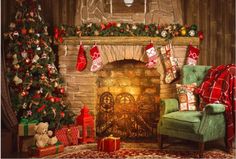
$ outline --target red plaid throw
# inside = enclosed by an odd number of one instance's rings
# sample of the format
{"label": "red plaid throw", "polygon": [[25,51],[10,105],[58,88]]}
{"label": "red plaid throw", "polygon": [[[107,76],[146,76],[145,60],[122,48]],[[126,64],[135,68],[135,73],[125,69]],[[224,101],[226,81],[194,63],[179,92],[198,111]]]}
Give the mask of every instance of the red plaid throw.
{"label": "red plaid throw", "polygon": [[206,104],[211,103],[216,103],[218,102],[224,104],[226,109],[225,114],[226,122],[227,126],[226,130],[227,134],[226,135],[228,143],[228,144],[232,145],[232,142],[235,136],[235,120],[236,106],[235,108],[236,101],[236,97],[235,93],[236,89],[236,67],[233,63],[228,65],[221,65],[216,67],[212,67],[208,72],[202,84],[196,89],[196,93],[199,94],[202,99]]}

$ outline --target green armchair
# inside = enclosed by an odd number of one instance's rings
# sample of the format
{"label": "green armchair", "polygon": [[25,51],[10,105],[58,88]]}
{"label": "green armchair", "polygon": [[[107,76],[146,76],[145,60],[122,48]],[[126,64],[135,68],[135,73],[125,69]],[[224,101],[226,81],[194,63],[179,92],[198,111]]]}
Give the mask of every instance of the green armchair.
{"label": "green armchair", "polygon": [[[204,111],[178,111],[178,99],[162,99],[160,106],[160,115],[161,115],[157,130],[158,130],[158,137],[159,147],[162,148],[163,142],[163,135],[194,141],[199,142],[199,154],[201,158],[203,155],[204,147],[204,143],[208,141],[219,139],[225,137],[225,122],[224,113],[225,109],[224,105],[220,104],[210,104],[206,105]],[[199,86],[204,78],[207,72],[210,68],[210,66],[199,66],[201,65],[194,66],[184,65],[182,71],[182,84],[190,84],[196,82]]]}

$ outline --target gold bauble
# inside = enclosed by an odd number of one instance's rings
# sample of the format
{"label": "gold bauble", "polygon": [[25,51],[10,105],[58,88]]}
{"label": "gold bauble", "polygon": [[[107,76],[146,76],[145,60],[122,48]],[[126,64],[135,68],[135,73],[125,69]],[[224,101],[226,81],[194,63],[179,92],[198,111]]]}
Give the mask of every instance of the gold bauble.
{"label": "gold bauble", "polygon": [[185,36],[187,32],[186,33],[186,29],[182,29],[184,30],[181,30],[181,35],[184,36]]}

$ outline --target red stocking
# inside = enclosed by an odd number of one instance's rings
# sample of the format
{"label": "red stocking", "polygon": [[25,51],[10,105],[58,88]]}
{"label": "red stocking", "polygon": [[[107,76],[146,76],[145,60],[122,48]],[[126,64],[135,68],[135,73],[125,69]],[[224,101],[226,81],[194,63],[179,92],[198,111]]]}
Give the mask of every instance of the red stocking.
{"label": "red stocking", "polygon": [[77,59],[76,69],[79,71],[83,71],[86,67],[87,63],[85,55],[85,51],[82,44],[81,43],[79,49]]}
{"label": "red stocking", "polygon": [[187,58],[187,65],[196,65],[199,57],[200,50],[198,48],[194,47],[190,44],[188,50],[188,51],[187,55],[188,53]]}
{"label": "red stocking", "polygon": [[95,72],[101,69],[103,65],[102,63],[102,59],[101,58],[100,53],[97,46],[95,44],[90,50],[90,54],[92,58],[92,65],[90,70],[93,72]]}

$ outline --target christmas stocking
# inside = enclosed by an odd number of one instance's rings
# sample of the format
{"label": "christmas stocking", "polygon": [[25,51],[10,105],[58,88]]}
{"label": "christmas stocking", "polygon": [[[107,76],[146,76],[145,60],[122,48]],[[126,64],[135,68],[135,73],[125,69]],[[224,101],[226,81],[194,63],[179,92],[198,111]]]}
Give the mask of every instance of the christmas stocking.
{"label": "christmas stocking", "polygon": [[148,63],[145,65],[149,68],[154,68],[157,64],[157,58],[158,56],[156,51],[153,45],[153,43],[151,43],[147,45],[145,49],[146,51],[146,53],[148,57]]}
{"label": "christmas stocking", "polygon": [[166,46],[161,47],[161,53],[163,57],[163,61],[165,69],[165,81],[166,83],[170,83],[174,81],[177,77],[177,70],[178,64],[177,60],[173,55],[173,48],[171,44],[167,44]]}
{"label": "christmas stocking", "polygon": [[85,51],[82,44],[81,43],[79,49],[77,59],[76,69],[79,71],[83,71],[86,67],[87,63],[85,55]]}
{"label": "christmas stocking", "polygon": [[198,48],[194,47],[190,44],[188,48],[187,57],[187,65],[196,65],[199,57],[200,50]]}
{"label": "christmas stocking", "polygon": [[92,60],[92,65],[90,70],[93,72],[95,72],[101,69],[103,65],[102,63],[102,59],[101,58],[100,53],[97,46],[95,44],[90,50],[90,54],[92,58],[93,62]]}

